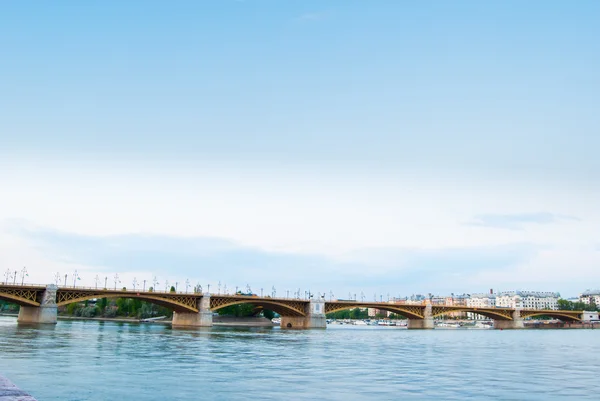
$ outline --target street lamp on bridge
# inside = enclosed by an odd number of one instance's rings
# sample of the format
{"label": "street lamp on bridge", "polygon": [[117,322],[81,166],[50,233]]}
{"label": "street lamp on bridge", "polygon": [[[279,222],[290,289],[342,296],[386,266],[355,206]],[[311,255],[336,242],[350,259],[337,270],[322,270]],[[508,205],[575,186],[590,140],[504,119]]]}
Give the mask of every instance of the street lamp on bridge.
{"label": "street lamp on bridge", "polygon": [[12,277],[12,273],[10,269],[8,268],[5,273],[5,284],[9,284],[10,277],[11,279]]}
{"label": "street lamp on bridge", "polygon": [[60,282],[60,277],[61,277],[59,272],[57,272],[54,277],[55,281],[55,284],[58,286]]}
{"label": "street lamp on bridge", "polygon": [[73,288],[77,287],[76,286],[76,280],[80,279],[79,278],[79,276],[77,270],[75,270],[73,276]]}
{"label": "street lamp on bridge", "polygon": [[97,290],[98,286],[98,283],[100,280],[99,276],[97,274],[94,279],[95,283],[95,287]]}
{"label": "street lamp on bridge", "polygon": [[190,286],[190,282],[189,279],[186,279],[185,283],[186,285],[186,294],[187,294],[189,286]]}
{"label": "street lamp on bridge", "polygon": [[23,267],[22,271],[21,269],[21,275],[22,281],[21,285],[23,286],[24,282],[24,277],[28,275],[26,267]]}
{"label": "street lamp on bridge", "polygon": [[137,279],[135,276],[132,283],[134,291],[136,290],[136,288],[138,281],[137,283]]}
{"label": "street lamp on bridge", "polygon": [[114,280],[115,287],[114,288],[116,292],[117,287],[117,283],[120,283],[121,281],[119,279],[118,273],[115,273]]}

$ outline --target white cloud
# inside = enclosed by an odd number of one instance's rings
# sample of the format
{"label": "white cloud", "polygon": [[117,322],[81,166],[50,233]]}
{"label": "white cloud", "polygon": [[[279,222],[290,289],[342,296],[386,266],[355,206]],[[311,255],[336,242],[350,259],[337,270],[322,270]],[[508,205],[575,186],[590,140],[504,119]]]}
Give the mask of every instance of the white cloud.
{"label": "white cloud", "polygon": [[[105,236],[140,235],[170,238],[223,238],[239,247],[269,254],[287,254],[292,261],[307,262],[303,257],[318,257],[323,263],[322,272],[306,280],[333,282],[335,276],[342,285],[352,286],[361,272],[371,288],[402,285],[402,265],[415,263],[415,255],[442,255],[435,261],[444,270],[444,257],[451,258],[466,249],[475,254],[483,249],[501,249],[512,244],[523,244],[554,249],[555,261],[569,262],[570,278],[555,284],[556,276],[544,275],[547,260],[542,256],[515,260],[511,268],[520,275],[526,266],[532,277],[538,277],[541,290],[558,283],[574,291],[580,280],[572,277],[590,273],[595,259],[587,252],[568,251],[588,247],[593,250],[600,220],[595,204],[600,200],[598,193],[557,189],[520,182],[450,181],[448,176],[412,176],[405,174],[348,173],[247,170],[226,170],[197,166],[175,169],[92,166],[82,168],[52,167],[0,172],[0,187],[7,189],[0,198],[0,219],[24,219],[35,226],[82,236]],[[8,266],[43,266],[40,273],[47,282],[54,270],[103,271],[100,265],[58,258],[49,251],[4,233],[2,244],[2,264]],[[467,226],[462,223],[477,215],[519,215],[547,210],[554,216],[577,215],[581,220],[561,219],[560,224],[529,224],[522,230],[494,230],[481,226]],[[454,278],[456,271],[439,274],[446,281],[429,284],[440,289],[469,286],[466,291],[480,290],[504,275],[483,266],[472,274]],[[149,278],[155,273],[150,269],[137,273],[121,266],[120,273],[130,281],[135,273]],[[182,280],[186,278],[180,266],[172,266],[168,273]],[[386,283],[380,275],[391,271],[398,283]],[[255,278],[261,276],[258,265],[253,272]],[[344,281],[344,271],[355,275]],[[276,276],[277,269],[267,272]]]}

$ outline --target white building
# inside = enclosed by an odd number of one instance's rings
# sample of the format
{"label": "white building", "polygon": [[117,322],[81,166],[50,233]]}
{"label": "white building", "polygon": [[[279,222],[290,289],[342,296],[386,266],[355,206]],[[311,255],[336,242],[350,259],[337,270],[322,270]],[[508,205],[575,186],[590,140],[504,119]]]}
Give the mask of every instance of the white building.
{"label": "white building", "polygon": [[593,304],[595,304],[597,307],[600,306],[600,290],[587,290],[582,293],[581,293],[579,297],[579,301],[588,305]]}
{"label": "white building", "polygon": [[503,292],[496,295],[496,307],[515,308],[546,310],[558,310],[558,300],[561,295],[557,292],[518,291],[511,291],[509,292]]}
{"label": "white building", "polygon": [[[466,306],[476,308],[492,308],[496,307],[496,295],[492,293],[481,293],[479,294],[471,294],[466,300]],[[476,313],[468,312],[466,316],[470,319],[479,320],[487,319],[486,317]]]}
{"label": "white building", "polygon": [[595,311],[585,311],[582,317],[584,322],[598,322],[599,320],[599,312]]}

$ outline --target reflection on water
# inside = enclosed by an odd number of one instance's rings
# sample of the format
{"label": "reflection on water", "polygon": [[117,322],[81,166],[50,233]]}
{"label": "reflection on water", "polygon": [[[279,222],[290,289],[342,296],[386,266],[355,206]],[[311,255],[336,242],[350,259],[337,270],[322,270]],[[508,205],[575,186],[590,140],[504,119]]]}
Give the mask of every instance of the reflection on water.
{"label": "reflection on water", "polygon": [[527,330],[523,331],[455,330],[411,331],[393,328],[337,326],[326,330],[284,331],[274,328],[219,328],[192,330],[173,330],[170,326],[87,321],[61,321],[55,326],[17,326],[15,318],[0,317],[0,371],[42,401],[132,399],[149,400],[245,400],[255,398],[271,400],[289,399],[356,400],[401,398],[408,399],[500,399],[504,400],[597,399],[600,373],[600,330]]}

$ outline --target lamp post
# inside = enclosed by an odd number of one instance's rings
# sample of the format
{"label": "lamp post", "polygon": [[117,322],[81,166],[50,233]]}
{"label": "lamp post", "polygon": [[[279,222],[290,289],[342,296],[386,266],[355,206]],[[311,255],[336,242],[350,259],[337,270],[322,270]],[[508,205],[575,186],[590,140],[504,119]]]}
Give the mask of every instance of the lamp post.
{"label": "lamp post", "polygon": [[177,294],[178,286],[178,282],[175,282],[175,291]]}
{"label": "lamp post", "polygon": [[59,272],[57,272],[58,273],[55,273],[54,277],[55,281],[55,285],[56,283],[57,287],[60,281],[60,277],[61,277]]}
{"label": "lamp post", "polygon": [[18,274],[17,270],[14,271],[13,280],[13,285],[16,285],[17,272]]}
{"label": "lamp post", "polygon": [[190,283],[189,279],[186,279],[185,283],[186,285],[186,294],[188,293],[188,289],[190,285]]}
{"label": "lamp post", "polygon": [[75,270],[73,276],[73,288],[77,287],[76,286],[76,280],[79,278],[77,270]]}
{"label": "lamp post", "polygon": [[157,287],[156,289],[157,284],[159,284],[157,280],[157,278],[158,277],[154,276],[153,281],[153,291],[157,291]]}
{"label": "lamp post", "polygon": [[23,286],[24,282],[24,277],[28,275],[26,267],[23,267],[22,271],[21,269],[21,275],[22,281],[21,285]]}
{"label": "lamp post", "polygon": [[137,279],[138,278],[134,277],[133,282],[132,281],[134,292],[136,289],[136,288],[138,281],[137,283]]}
{"label": "lamp post", "polygon": [[221,286],[221,282],[219,280],[218,285],[218,294],[220,295]]}
{"label": "lamp post", "polygon": [[100,281],[100,279],[98,275],[96,275],[94,280],[95,282],[95,287],[97,290],[98,286],[98,282]]}
{"label": "lamp post", "polygon": [[210,284],[207,284],[207,293],[210,294]]}
{"label": "lamp post", "polygon": [[286,290],[286,298],[289,298],[289,290]]}
{"label": "lamp post", "polygon": [[12,273],[10,269],[7,269],[5,273],[5,284],[9,284],[9,280],[12,276]]}
{"label": "lamp post", "polygon": [[107,289],[107,281],[108,277],[106,275],[105,278],[105,282],[104,289]]}
{"label": "lamp post", "polygon": [[169,281],[167,280],[165,280],[165,292],[168,292],[168,287]]}
{"label": "lamp post", "polygon": [[263,297],[263,288],[259,289],[261,290],[261,297]]}
{"label": "lamp post", "polygon": [[67,286],[67,280],[68,274],[65,274],[64,285],[66,288]]}
{"label": "lamp post", "polygon": [[117,288],[117,283],[121,283],[120,282],[119,278],[118,273],[115,273],[114,280],[114,284],[115,284],[114,288],[115,292]]}
{"label": "lamp post", "polygon": [[145,292],[146,284],[147,279],[146,281],[144,278],[143,283],[143,292]]}

